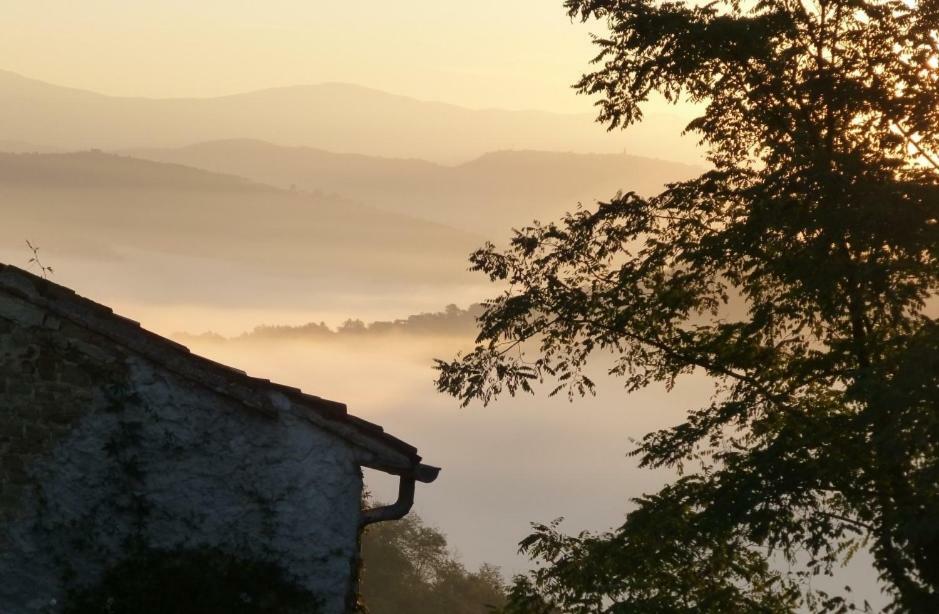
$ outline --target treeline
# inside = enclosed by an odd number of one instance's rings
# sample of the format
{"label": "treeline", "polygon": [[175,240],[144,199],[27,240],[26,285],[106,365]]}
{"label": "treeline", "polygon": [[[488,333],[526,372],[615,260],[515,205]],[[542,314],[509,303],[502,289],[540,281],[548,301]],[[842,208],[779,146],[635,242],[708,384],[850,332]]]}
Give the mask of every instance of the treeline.
{"label": "treeline", "polygon": [[323,323],[309,323],[297,326],[279,325],[263,325],[236,337],[228,338],[212,333],[193,335],[182,333],[173,336],[184,342],[191,340],[204,341],[234,341],[328,339],[347,339],[359,337],[398,334],[418,336],[463,336],[473,338],[477,335],[476,320],[483,310],[482,305],[475,304],[464,310],[451,303],[442,312],[424,313],[390,321],[376,321],[367,323],[359,319],[350,319],[334,329]]}
{"label": "treeline", "polygon": [[363,612],[370,614],[486,614],[501,608],[505,605],[505,582],[498,568],[484,563],[477,571],[469,570],[457,560],[449,548],[445,535],[438,530],[428,526],[414,513],[398,521],[377,524],[367,528],[362,541],[361,600],[364,605]]}

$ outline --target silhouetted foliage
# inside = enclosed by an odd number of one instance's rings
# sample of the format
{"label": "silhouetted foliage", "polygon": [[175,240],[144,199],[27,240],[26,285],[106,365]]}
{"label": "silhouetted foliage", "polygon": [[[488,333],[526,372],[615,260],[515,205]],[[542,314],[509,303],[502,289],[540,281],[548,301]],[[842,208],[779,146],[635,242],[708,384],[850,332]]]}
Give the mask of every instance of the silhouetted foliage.
{"label": "silhouetted foliage", "polygon": [[441,532],[425,524],[413,513],[398,521],[382,523],[369,527],[363,537],[362,548],[363,565],[361,587],[362,598],[369,614],[397,614],[405,612],[412,614],[484,614],[504,604],[504,581],[498,569],[485,564],[474,572],[468,570],[454,558],[448,548],[446,538]]}
{"label": "silhouetted foliage", "polygon": [[535,532],[521,542],[522,551],[545,564],[531,573],[531,577],[522,576],[515,578],[504,614],[591,614],[599,612],[654,612],[773,613],[794,611],[802,601],[798,584],[784,575],[771,570],[763,553],[753,549],[746,535],[722,523],[707,524],[710,519],[695,508],[695,491],[703,485],[697,477],[687,477],[653,495],[636,499],[637,509],[629,514],[624,525],[609,533],[568,536],[557,531],[557,521],[549,525],[534,525]]}
{"label": "silhouetted foliage", "polygon": [[[466,401],[525,391],[548,378],[557,384],[550,392],[589,393],[594,386],[582,369],[594,350],[616,355],[611,374],[623,377],[629,391],[699,371],[715,378],[715,397],[675,427],[647,435],[635,452],[644,467],[680,466],[692,475],[652,497],[642,498],[623,526],[609,535],[566,538],[542,528],[522,545],[549,567],[522,582],[546,600],[577,612],[672,611],[787,611],[793,608],[790,579],[777,578],[759,559],[766,551],[798,563],[804,574],[823,573],[861,547],[869,546],[895,611],[939,612],[939,323],[926,307],[939,286],[939,175],[937,165],[939,2],[839,0],[685,3],[644,0],[566,0],[571,17],[605,19],[610,35],[599,38],[598,69],[579,81],[580,92],[599,95],[600,119],[615,128],[641,120],[640,105],[654,92],[703,104],[703,114],[688,125],[708,148],[713,168],[696,179],[671,185],[654,199],[626,194],[548,225],[537,224],[519,231],[506,251],[489,245],[472,255],[472,266],[512,289],[486,304],[474,353],[439,365],[438,387]],[[846,610],[845,599],[816,594],[806,605],[816,610]],[[626,563],[627,552],[640,557],[645,545],[653,561]],[[674,516],[649,523],[641,519],[657,512]]]}
{"label": "silhouetted foliage", "polygon": [[314,614],[319,611],[318,600],[313,594],[301,587],[274,563],[243,558],[212,548],[199,548],[188,550],[146,550],[133,555],[115,565],[96,586],[73,592],[64,605],[65,614],[216,614]]}

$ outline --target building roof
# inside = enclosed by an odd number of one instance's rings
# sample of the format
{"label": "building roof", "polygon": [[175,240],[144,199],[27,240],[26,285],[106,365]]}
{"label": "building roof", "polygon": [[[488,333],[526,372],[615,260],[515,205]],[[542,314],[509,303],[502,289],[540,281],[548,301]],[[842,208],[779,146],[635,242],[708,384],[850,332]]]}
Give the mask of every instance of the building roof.
{"label": "building roof", "polygon": [[73,323],[173,373],[235,400],[251,410],[274,416],[288,408],[296,408],[314,424],[346,440],[360,451],[360,463],[364,466],[426,482],[434,481],[440,469],[423,464],[415,447],[385,432],[380,426],[349,414],[345,404],[307,394],[299,389],[250,376],[242,371],[194,354],[185,346],[144,329],[139,323],[114,313],[110,308],[78,295],[74,291],[13,266],[0,263],[0,292],[39,307],[46,315],[40,325],[55,326],[56,319]]}

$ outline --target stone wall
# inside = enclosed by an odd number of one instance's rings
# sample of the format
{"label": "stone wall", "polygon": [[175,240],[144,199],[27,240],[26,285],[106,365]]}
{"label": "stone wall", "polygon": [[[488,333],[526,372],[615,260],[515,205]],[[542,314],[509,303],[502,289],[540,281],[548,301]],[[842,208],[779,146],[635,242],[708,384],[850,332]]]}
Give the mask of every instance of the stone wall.
{"label": "stone wall", "polygon": [[274,417],[253,412],[233,400],[203,388],[123,350],[77,326],[49,318],[26,302],[0,291],[0,613],[58,612],[67,588],[91,584],[137,540],[156,548],[219,546],[238,554],[274,560],[325,601],[325,612],[342,613],[349,588],[351,564],[355,556],[361,485],[360,469],[348,445],[286,409]]}

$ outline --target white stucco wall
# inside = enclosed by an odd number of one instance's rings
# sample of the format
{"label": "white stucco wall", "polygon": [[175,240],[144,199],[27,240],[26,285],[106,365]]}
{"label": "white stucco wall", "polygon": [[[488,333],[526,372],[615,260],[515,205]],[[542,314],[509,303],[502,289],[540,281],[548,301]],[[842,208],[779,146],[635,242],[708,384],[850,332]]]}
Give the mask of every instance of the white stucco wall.
{"label": "white stucco wall", "polygon": [[[137,525],[151,545],[158,548],[221,546],[238,553],[262,556],[276,561],[323,599],[326,614],[343,613],[354,562],[362,482],[358,465],[349,444],[304,420],[288,402],[280,403],[280,414],[274,418],[253,413],[232,400],[130,355],[109,355],[112,348],[89,339],[71,338],[67,325],[51,337],[64,352],[64,346],[96,361],[118,365],[126,375],[126,385],[110,390],[96,384],[92,400],[79,401],[57,382],[60,403],[80,402],[79,415],[64,433],[25,467],[33,488],[19,497],[15,518],[0,528],[0,614],[55,612],[65,593],[64,566],[76,574],[74,582],[79,585],[95,581],[107,566],[121,558],[122,545]],[[29,407],[10,407],[0,395],[0,411],[29,411]],[[146,512],[133,511],[135,500]],[[39,388],[37,395],[53,393]],[[24,344],[18,341],[7,353]]]}

